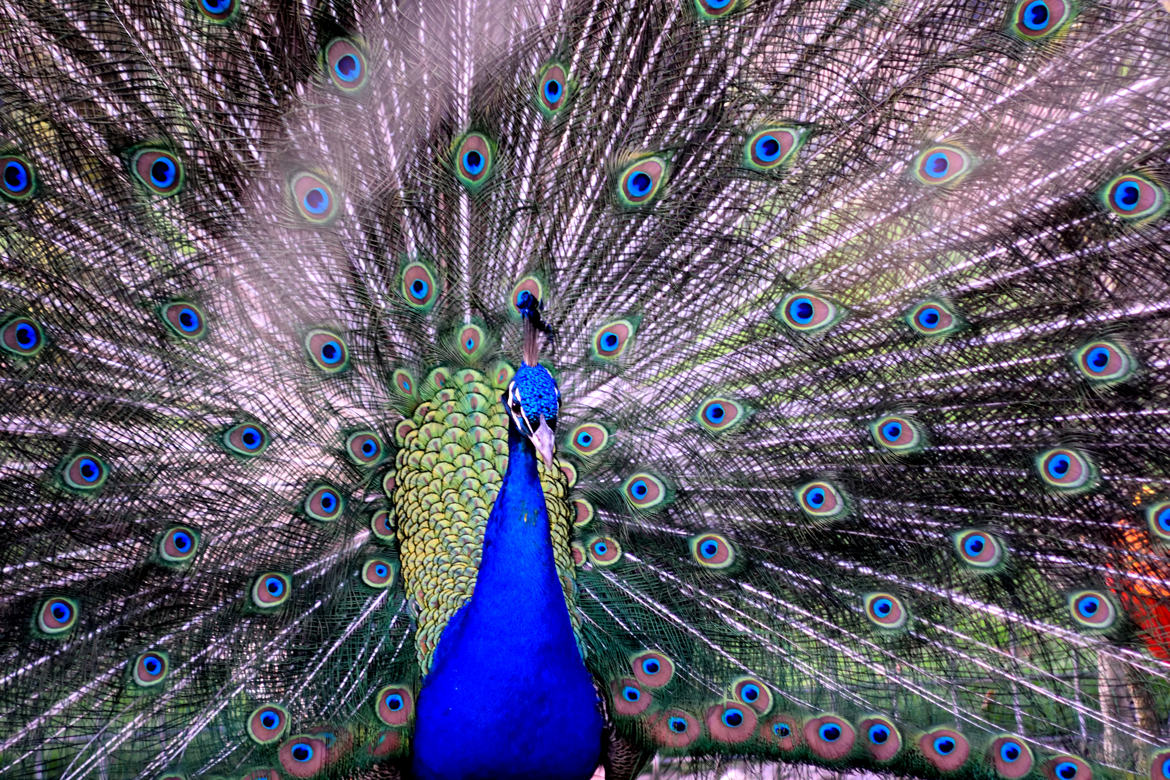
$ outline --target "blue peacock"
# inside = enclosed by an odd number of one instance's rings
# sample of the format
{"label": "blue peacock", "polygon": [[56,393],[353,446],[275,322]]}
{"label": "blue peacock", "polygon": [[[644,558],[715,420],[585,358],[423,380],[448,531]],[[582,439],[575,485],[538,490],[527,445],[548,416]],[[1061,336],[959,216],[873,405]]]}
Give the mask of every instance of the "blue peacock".
{"label": "blue peacock", "polygon": [[2,0],[0,29],[0,776],[6,778],[568,780],[714,776],[729,766],[811,765],[926,778],[1170,779],[1170,11],[1149,0],[533,0]]}

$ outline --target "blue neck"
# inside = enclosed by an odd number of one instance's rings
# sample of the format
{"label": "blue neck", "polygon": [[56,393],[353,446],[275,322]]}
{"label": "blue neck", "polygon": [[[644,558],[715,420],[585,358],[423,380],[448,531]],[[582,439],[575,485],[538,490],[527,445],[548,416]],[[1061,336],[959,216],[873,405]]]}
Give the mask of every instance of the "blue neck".
{"label": "blue neck", "polygon": [[549,521],[533,446],[510,425],[508,466],[486,528],[481,562],[472,598],[444,629],[419,697],[413,748],[414,771],[419,778],[539,778],[550,780],[589,778],[598,763],[602,725],[592,681],[579,653],[555,564],[549,532]]}

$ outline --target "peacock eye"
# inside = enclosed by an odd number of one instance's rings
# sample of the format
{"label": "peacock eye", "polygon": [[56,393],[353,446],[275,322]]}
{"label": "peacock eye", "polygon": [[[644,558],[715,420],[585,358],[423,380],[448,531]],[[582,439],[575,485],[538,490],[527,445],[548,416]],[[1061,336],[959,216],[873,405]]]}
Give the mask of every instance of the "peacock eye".
{"label": "peacock eye", "polygon": [[1164,213],[1167,205],[1166,190],[1159,184],[1141,174],[1131,173],[1117,177],[1107,185],[1101,196],[1107,208],[1127,222],[1143,222]]}
{"label": "peacock eye", "polygon": [[34,169],[28,160],[20,156],[9,154],[0,154],[0,194],[11,201],[18,201],[27,199],[36,191],[36,178]]}
{"label": "peacock eye", "polygon": [[928,149],[921,153],[917,159],[914,170],[915,175],[920,182],[927,185],[949,185],[957,183],[971,168],[971,158],[966,152],[956,147],[939,145]]}
{"label": "peacock eye", "polygon": [[1073,16],[1073,5],[1071,0],[1019,0],[1011,16],[1010,30],[1019,37],[1031,41],[1041,40],[1052,35],[1061,29]]}
{"label": "peacock eye", "polygon": [[375,465],[382,459],[384,448],[381,438],[372,431],[361,431],[354,433],[347,437],[345,450],[350,461],[356,465],[368,467]]}
{"label": "peacock eye", "polygon": [[694,0],[695,8],[701,19],[710,20],[718,19],[725,16],[735,9],[740,0]]}
{"label": "peacock eye", "polygon": [[186,340],[194,341],[203,337],[206,331],[206,320],[203,312],[196,304],[182,300],[175,300],[162,305],[158,312],[164,324],[176,335]]}
{"label": "peacock eye", "polygon": [[693,537],[689,540],[689,544],[693,560],[705,568],[714,569],[727,569],[735,563],[735,550],[723,535],[712,532]]}
{"label": "peacock eye", "polygon": [[252,604],[256,607],[263,610],[272,609],[285,603],[291,595],[291,580],[287,574],[276,572],[266,572],[258,576],[254,581],[251,591]]}
{"label": "peacock eye", "polygon": [[217,24],[225,24],[233,19],[239,9],[239,0],[196,0],[196,8],[209,20]]}
{"label": "peacock eye", "polygon": [[316,521],[327,522],[335,520],[340,517],[344,509],[344,501],[339,492],[333,487],[329,485],[319,485],[311,490],[303,502],[302,507],[307,516]]}
{"label": "peacock eye", "polygon": [[839,319],[839,310],[831,300],[810,292],[798,292],[787,295],[776,310],[776,317],[785,325],[796,332],[811,333],[826,329]]}
{"label": "peacock eye", "polygon": [[659,193],[665,178],[667,167],[666,162],[658,157],[647,157],[629,165],[619,173],[617,192],[619,202],[626,207],[638,207],[647,205],[653,201]]}
{"label": "peacock eye", "polygon": [[183,169],[178,157],[166,150],[154,148],[143,148],[136,151],[131,160],[131,170],[137,180],[154,194],[164,197],[174,195],[180,191],[184,182]]}
{"label": "peacock eye", "polygon": [[760,130],[753,134],[744,145],[741,163],[745,168],[765,173],[775,172],[788,162],[804,142],[805,132],[800,128],[777,126]]}
{"label": "peacock eye", "polygon": [[132,668],[132,676],[135,684],[141,687],[148,687],[158,684],[166,677],[169,665],[168,659],[165,653],[151,651],[141,654],[134,662]]}
{"label": "peacock eye", "polygon": [[385,559],[378,558],[369,560],[363,565],[361,577],[364,583],[371,588],[384,589],[391,587],[394,583],[397,571],[395,564]]}
{"label": "peacock eye", "polygon": [[995,568],[1002,562],[1004,555],[1003,547],[997,538],[988,533],[978,530],[964,530],[955,535],[954,540],[955,548],[961,560],[973,568],[986,570]]}
{"label": "peacock eye", "polygon": [[481,189],[490,176],[493,165],[494,146],[487,137],[477,132],[466,134],[457,144],[454,159],[456,177],[468,190],[474,193]]}
{"label": "peacock eye", "polygon": [[98,457],[87,453],[83,453],[72,457],[65,462],[62,467],[62,474],[65,482],[68,487],[78,491],[91,492],[98,490],[105,482],[108,476],[108,469],[105,463]]}
{"label": "peacock eye", "polygon": [[366,84],[366,60],[364,55],[352,40],[341,38],[330,41],[325,50],[324,59],[328,74],[335,85],[344,92],[351,93],[360,90]]}
{"label": "peacock eye", "polygon": [[1069,596],[1069,607],[1072,618],[1079,626],[1090,629],[1101,630],[1108,629],[1116,622],[1117,612],[1111,600],[1101,591],[1086,590],[1075,592]]}
{"label": "peacock eye", "polygon": [[199,535],[193,530],[185,526],[175,526],[168,529],[159,540],[158,549],[159,556],[165,564],[181,564],[191,560],[197,552],[199,543]]}
{"label": "peacock eye", "polygon": [[408,305],[419,311],[429,311],[436,302],[439,291],[435,276],[431,268],[420,260],[406,264],[403,268],[401,278],[401,292]]}
{"label": "peacock eye", "polygon": [[926,300],[914,306],[906,315],[906,322],[918,333],[924,336],[942,336],[958,330],[962,326],[962,321],[948,305],[938,300]]}
{"label": "peacock eye", "polygon": [[413,697],[410,689],[401,685],[392,685],[381,689],[375,698],[377,714],[380,720],[387,725],[394,726],[404,725],[409,722],[413,709]]}
{"label": "peacock eye", "polygon": [[907,622],[909,614],[901,600],[892,594],[879,592],[865,595],[864,602],[866,615],[873,623],[885,629],[897,629],[903,627]]}
{"label": "peacock eye", "polygon": [[41,632],[50,637],[60,637],[73,628],[77,621],[79,614],[78,602],[64,597],[55,597],[47,600],[42,604],[37,613],[37,626]]}
{"label": "peacock eye", "polygon": [[340,335],[332,331],[324,329],[313,329],[306,334],[303,344],[312,364],[318,369],[326,373],[338,373],[347,368],[349,363],[349,354],[346,342]]}
{"label": "peacock eye", "polygon": [[230,452],[246,457],[254,457],[263,453],[268,446],[269,440],[266,428],[258,423],[242,423],[233,426],[223,433],[221,441]]}
{"label": "peacock eye", "polygon": [[1018,780],[1030,774],[1033,766],[1034,760],[1030,750],[1020,741],[1014,737],[1008,736],[1002,736],[993,740],[988,751],[992,764],[998,775],[1006,780]]}
{"label": "peacock eye", "polygon": [[289,185],[294,207],[304,220],[315,225],[325,225],[332,221],[338,214],[338,204],[332,185],[318,175],[307,172],[299,172],[290,178]]}
{"label": "peacock eye", "polygon": [[44,345],[44,339],[39,325],[34,321],[26,317],[15,317],[4,324],[0,329],[0,346],[6,351],[21,357],[31,357],[37,354]]}
{"label": "peacock eye", "polygon": [[1089,342],[1073,354],[1074,363],[1082,375],[1095,385],[1106,385],[1120,383],[1132,376],[1135,367],[1134,362],[1128,353],[1116,343],[1104,340]]}
{"label": "peacock eye", "polygon": [[249,717],[248,724],[248,735],[257,743],[263,745],[272,743],[280,739],[288,726],[288,714],[283,708],[275,704],[265,704],[253,711]]}
{"label": "peacock eye", "polygon": [[594,333],[591,342],[594,357],[607,361],[615,360],[621,356],[635,333],[635,322],[623,319],[612,322],[601,327]]}
{"label": "peacock eye", "polygon": [[565,107],[568,94],[568,79],[566,69],[558,63],[550,63],[543,68],[538,79],[537,104],[543,114],[549,118]]}
{"label": "peacock eye", "polygon": [[1097,472],[1093,463],[1083,454],[1073,450],[1064,448],[1056,448],[1040,454],[1036,459],[1036,466],[1043,481],[1056,490],[1068,492],[1077,492],[1090,489],[1095,485]]}

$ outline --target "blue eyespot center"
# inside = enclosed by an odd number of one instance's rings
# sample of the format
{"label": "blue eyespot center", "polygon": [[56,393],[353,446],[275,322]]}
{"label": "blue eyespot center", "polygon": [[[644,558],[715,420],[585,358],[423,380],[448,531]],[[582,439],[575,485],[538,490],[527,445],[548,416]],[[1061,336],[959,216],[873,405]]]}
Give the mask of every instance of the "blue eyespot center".
{"label": "blue eyespot center", "polygon": [[21,347],[30,348],[36,344],[37,340],[37,335],[35,329],[26,323],[19,323],[15,329],[15,334],[17,342]]}
{"label": "blue eyespot center", "polygon": [[328,209],[329,203],[329,196],[322,187],[314,187],[307,192],[302,199],[306,210],[315,215],[319,215],[323,213]]}
{"label": "blue eyespot center", "polygon": [[65,622],[71,616],[71,609],[65,604],[60,602],[56,602],[51,609],[51,612],[54,618],[59,622]]}
{"label": "blue eyespot center", "polygon": [[1090,618],[1098,612],[1100,608],[1100,601],[1095,597],[1089,596],[1079,600],[1077,606],[1078,611],[1083,617]]}
{"label": "blue eyespot center", "polygon": [[83,458],[79,464],[78,470],[84,481],[91,482],[96,481],[100,473],[97,462],[90,458]]}
{"label": "blue eyespot center", "polygon": [[161,662],[156,656],[148,656],[143,663],[143,667],[148,674],[153,675],[158,674],[161,670],[162,667]]}
{"label": "blue eyespot center", "polygon": [[632,484],[630,489],[633,496],[637,499],[642,499],[648,494],[649,489],[644,480],[637,480]]}
{"label": "blue eyespot center", "polygon": [[760,697],[760,689],[755,684],[747,684],[741,690],[741,697],[747,702],[754,702]]}
{"label": "blue eyespot center", "polygon": [[275,597],[278,597],[284,593],[284,583],[279,577],[267,577],[265,583],[265,588],[269,594]]}
{"label": "blue eyespot center", "polygon": [[583,431],[578,434],[577,443],[582,447],[588,447],[592,444],[593,436],[587,432]]}
{"label": "blue eyespot center", "polygon": [[1130,211],[1134,209],[1140,200],[1140,189],[1138,185],[1130,181],[1126,181],[1119,185],[1115,191],[1115,203],[1120,210],[1126,211]]}
{"label": "blue eyespot center", "polygon": [[203,7],[209,12],[213,14],[220,15],[228,10],[234,0],[201,0]]}
{"label": "blue eyespot center", "polygon": [[807,298],[796,298],[790,305],[790,312],[794,320],[800,324],[808,324],[813,319],[815,312],[815,308],[812,302]]}
{"label": "blue eyespot center", "polygon": [[956,743],[953,738],[944,736],[934,740],[933,745],[935,751],[941,755],[948,755],[956,749]]}
{"label": "blue eyespot center", "polygon": [[780,737],[788,737],[791,733],[791,729],[789,725],[785,723],[778,723],[773,725],[773,732]]}
{"label": "blue eyespot center", "polygon": [[826,498],[824,490],[820,488],[815,488],[807,493],[806,498],[809,505],[813,507],[819,507],[824,504]]}
{"label": "blue eyespot center", "polygon": [[374,570],[376,575],[381,578],[388,575],[389,571],[386,565],[382,564],[376,565]]}
{"label": "blue eyespot center", "polygon": [[1087,357],[1086,362],[1092,371],[1098,373],[1105,369],[1109,362],[1110,357],[1110,353],[1108,349],[1104,347],[1097,347],[1090,351]]}
{"label": "blue eyespot center", "polygon": [[945,152],[940,151],[930,154],[925,163],[924,168],[927,175],[933,178],[942,178],[948,172],[950,165],[949,161]]}
{"label": "blue eyespot center", "polygon": [[625,700],[629,702],[637,702],[641,697],[641,693],[638,689],[631,686],[625,686],[622,691],[622,695]]}
{"label": "blue eyespot center", "polygon": [[628,184],[631,195],[635,197],[640,197],[646,195],[650,190],[652,186],[652,180],[650,176],[644,172],[638,171],[628,178]]}
{"label": "blue eyespot center", "polygon": [[606,543],[602,542],[597,542],[594,546],[594,553],[599,556],[604,556],[608,551],[608,547]]}
{"label": "blue eyespot center", "polygon": [[655,659],[645,659],[642,664],[642,668],[645,673],[649,675],[653,675],[659,672],[661,667],[659,661]]}
{"label": "blue eyespot center", "polygon": [[677,716],[669,718],[668,726],[673,733],[685,733],[688,727],[687,721],[683,718]]}
{"label": "blue eyespot center", "polygon": [[700,547],[700,554],[705,558],[712,558],[719,552],[719,544],[713,540],[710,540],[703,543]]}
{"label": "blue eyespot center", "polygon": [[178,318],[181,329],[187,332],[193,332],[199,328],[200,323],[198,314],[191,307],[183,307],[179,313]]}
{"label": "blue eyespot center", "polygon": [[893,603],[887,598],[880,598],[875,601],[873,608],[876,615],[883,617],[889,615],[893,609]]}
{"label": "blue eyespot center", "polygon": [[545,91],[545,96],[549,102],[554,103],[557,101],[562,93],[562,88],[560,83],[554,79],[550,79],[545,84],[544,93]]}
{"label": "blue eyespot center", "polygon": [[[1156,515],[1156,522],[1160,529],[1170,532],[1170,505],[1158,511]],[[1170,762],[1168,762],[1166,766],[1170,766]]]}
{"label": "blue eyespot center", "polygon": [[921,310],[918,316],[920,324],[929,329],[937,326],[941,318],[938,309],[932,307]]}
{"label": "blue eyespot center", "polygon": [[269,711],[264,713],[261,717],[261,723],[263,727],[269,730],[275,729],[279,724],[279,717],[273,712]]}
{"label": "blue eyespot center", "polygon": [[160,157],[152,163],[150,170],[151,181],[156,187],[165,188],[170,186],[174,183],[177,173],[175,164],[170,160],[164,157]]}
{"label": "blue eyespot center", "polygon": [[333,340],[327,342],[321,346],[320,352],[320,356],[323,362],[327,364],[335,364],[341,359],[342,353],[340,345],[337,341]]}
{"label": "blue eyespot center", "polygon": [[483,170],[485,163],[483,155],[478,150],[470,150],[463,155],[463,164],[466,171],[473,176],[478,174]]}
{"label": "blue eyespot center", "polygon": [[1055,478],[1060,478],[1066,475],[1070,468],[1071,464],[1070,458],[1067,455],[1061,454],[1054,457],[1049,460],[1048,468],[1049,474]]}
{"label": "blue eyespot center", "polygon": [[890,441],[895,441],[902,435],[902,424],[895,422],[891,422],[882,427],[883,437]]}
{"label": "blue eyespot center", "polygon": [[320,498],[320,504],[323,510],[330,512],[337,506],[337,499],[336,495],[329,491],[322,491]]}
{"label": "blue eyespot center", "polygon": [[731,708],[724,711],[721,719],[724,724],[729,727],[734,728],[738,727],[744,723],[744,716],[742,710]]}
{"label": "blue eyespot center", "polygon": [[985,549],[985,542],[980,536],[971,536],[965,541],[964,548],[967,553],[973,556],[979,555]]}
{"label": "blue eyespot center", "polygon": [[22,164],[13,160],[6,162],[4,173],[4,180],[5,184],[9,190],[18,192],[26,188],[28,181],[28,172],[26,167]]}
{"label": "blue eyespot center", "polygon": [[389,694],[385,700],[385,704],[388,710],[393,711],[400,711],[404,706],[404,698],[399,694]]}
{"label": "blue eyespot center", "polygon": [[190,536],[184,532],[179,532],[174,535],[172,541],[175,548],[182,552],[187,550],[190,546],[192,541]]}
{"label": "blue eyespot center", "polygon": [[371,439],[367,439],[362,443],[361,449],[364,455],[371,456],[375,454],[377,450],[375,443]]}
{"label": "blue eyespot center", "polygon": [[334,67],[336,73],[343,81],[350,82],[354,81],[360,74],[360,64],[357,58],[352,54],[345,54],[338,59]]}
{"label": "blue eyespot center", "polygon": [[428,293],[429,286],[426,282],[420,279],[416,279],[412,283],[410,288],[413,295],[418,298],[424,297]]}
{"label": "blue eyespot center", "polygon": [[1065,761],[1057,765],[1055,772],[1058,776],[1064,780],[1072,780],[1078,775],[1078,769],[1075,763]]}
{"label": "blue eyespot center", "polygon": [[771,135],[764,135],[757,140],[755,146],[755,151],[757,158],[763,162],[768,163],[775,161],[780,156],[781,145],[777,139]]}
{"label": "blue eyespot center", "polygon": [[835,724],[830,723],[821,725],[818,731],[819,738],[827,742],[834,742],[842,736],[841,728]]}
{"label": "blue eyespot center", "polygon": [[601,339],[601,345],[604,351],[613,351],[617,347],[619,339],[616,334],[610,332],[604,334]]}
{"label": "blue eyespot center", "polygon": [[1044,0],[1035,0],[1024,9],[1023,18],[1024,26],[1028,29],[1034,31],[1039,31],[1044,29],[1048,22],[1050,15],[1048,7]]}
{"label": "blue eyespot center", "polygon": [[879,724],[871,726],[868,731],[868,737],[871,743],[880,745],[886,743],[890,736],[890,732],[888,727]]}
{"label": "blue eyespot center", "polygon": [[1011,742],[1006,742],[1001,745],[999,752],[1001,759],[1008,763],[1013,763],[1020,758],[1022,752],[1018,744]]}
{"label": "blue eyespot center", "polygon": [[302,743],[298,743],[292,747],[291,754],[294,760],[301,763],[307,762],[312,759],[314,751],[310,745]]}
{"label": "blue eyespot center", "polygon": [[725,411],[722,404],[716,403],[710,405],[707,409],[706,415],[708,420],[713,423],[716,424],[722,421],[725,416]]}

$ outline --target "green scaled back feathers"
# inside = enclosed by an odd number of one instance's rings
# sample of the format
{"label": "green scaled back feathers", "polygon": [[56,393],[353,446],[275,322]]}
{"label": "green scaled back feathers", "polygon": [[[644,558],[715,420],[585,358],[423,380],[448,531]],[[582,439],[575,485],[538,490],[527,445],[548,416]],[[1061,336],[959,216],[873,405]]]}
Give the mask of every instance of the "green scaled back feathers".
{"label": "green scaled back feathers", "polygon": [[557,469],[542,470],[556,564],[582,654],[605,702],[609,778],[632,777],[653,758],[660,775],[711,776],[731,763],[816,765],[931,778],[1170,778],[1170,11],[1146,0],[951,2],[732,0],[583,0],[567,3],[214,0],[4,0],[0,32],[0,776],[8,778],[396,777],[409,762],[415,702],[444,628],[470,596],[506,454],[503,394],[523,351],[519,296],[537,296],[554,331],[542,354],[561,391]]}

